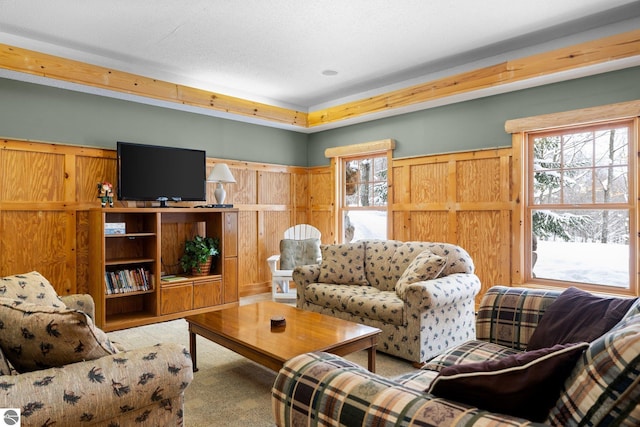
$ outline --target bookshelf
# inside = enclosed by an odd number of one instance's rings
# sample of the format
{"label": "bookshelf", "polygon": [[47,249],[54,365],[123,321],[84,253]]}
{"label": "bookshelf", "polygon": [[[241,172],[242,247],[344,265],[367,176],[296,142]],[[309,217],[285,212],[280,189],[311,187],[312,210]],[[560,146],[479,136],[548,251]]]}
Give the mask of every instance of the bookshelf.
{"label": "bookshelf", "polygon": [[[89,274],[90,280],[89,289],[96,305],[96,325],[107,331],[120,329],[169,320],[238,304],[237,275],[237,233],[238,209],[197,208],[97,208],[89,210],[89,245],[90,251]],[[208,275],[196,277],[182,274],[178,261],[184,250],[184,241],[197,234],[220,238],[220,253]]]}

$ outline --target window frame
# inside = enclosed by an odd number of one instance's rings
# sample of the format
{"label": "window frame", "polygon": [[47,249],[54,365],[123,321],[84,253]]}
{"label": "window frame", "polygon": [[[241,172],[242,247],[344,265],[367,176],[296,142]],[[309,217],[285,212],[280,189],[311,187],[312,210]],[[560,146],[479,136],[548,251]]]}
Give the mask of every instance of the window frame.
{"label": "window frame", "polygon": [[[340,172],[339,177],[340,193],[340,198],[337,204],[338,208],[338,216],[340,220],[339,231],[339,243],[345,243],[344,223],[345,213],[352,211],[374,211],[385,212],[387,216],[386,219],[387,226],[385,239],[388,239],[390,231],[389,222],[389,192],[390,188],[389,183],[389,172],[391,167],[387,153],[370,153],[365,155],[340,157]],[[387,189],[387,202],[383,205],[359,206],[348,206],[346,202],[347,195],[346,190],[347,183],[346,180],[346,164],[351,161],[368,159],[372,160],[378,158],[386,158],[387,162],[387,177],[386,181]],[[357,181],[360,183],[363,181]]]}
{"label": "window frame", "polygon": [[[504,128],[512,134],[514,175],[513,184],[514,201],[516,201],[512,226],[514,237],[514,245],[512,249],[512,281],[513,285],[558,289],[564,289],[573,286],[589,291],[606,294],[636,296],[640,296],[638,249],[639,240],[638,197],[638,189],[640,134],[639,128],[640,100],[625,103],[608,105],[586,109],[507,121]],[[531,191],[533,183],[533,173],[531,173],[531,160],[533,153],[533,137],[551,133],[564,133],[583,129],[629,123],[629,169],[628,174],[629,204],[611,203],[605,205],[601,203],[578,205],[582,209],[590,208],[599,209],[629,209],[629,289],[592,284],[533,277],[531,266],[532,254],[532,235],[531,210],[540,209],[540,205],[534,205]],[[576,205],[564,204],[564,208],[568,210],[574,209]]]}
{"label": "window frame", "polygon": [[[392,154],[395,147],[395,140],[391,139],[382,140],[325,149],[325,157],[331,158],[331,168],[333,173],[334,195],[334,210],[333,225],[334,233],[334,243],[344,243],[344,210],[367,210],[386,211],[386,235],[389,239],[392,233],[391,211],[391,205],[390,201],[393,200],[392,169]],[[374,206],[370,208],[356,207],[349,208],[345,206],[345,188],[346,184],[345,163],[350,160],[378,157],[383,157],[386,156],[387,162],[387,201],[386,206]]]}

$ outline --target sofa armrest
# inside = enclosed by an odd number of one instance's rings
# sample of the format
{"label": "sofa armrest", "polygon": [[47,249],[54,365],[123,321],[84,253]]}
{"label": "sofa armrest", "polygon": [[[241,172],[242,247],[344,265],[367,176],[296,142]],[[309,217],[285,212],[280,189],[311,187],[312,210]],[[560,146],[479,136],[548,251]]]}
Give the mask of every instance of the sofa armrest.
{"label": "sofa armrest", "polygon": [[[94,423],[119,417],[125,412],[162,407],[173,397],[180,396],[193,379],[191,356],[183,345],[168,343],[103,357],[99,359],[66,365],[62,367],[0,377],[0,407],[21,408],[22,425],[48,425],[53,421],[58,425],[80,425],[88,421]],[[181,411],[183,408],[168,408],[163,409]]]}
{"label": "sofa armrest", "polygon": [[315,425],[319,419],[324,421],[323,425],[341,425],[462,426],[498,425],[502,423],[512,426],[534,426],[538,425],[522,419],[491,413],[466,405],[435,397],[424,392],[407,387],[400,383],[372,373],[352,362],[328,353],[307,353],[288,360],[279,372],[272,389],[272,406],[276,425],[280,427],[303,425]]}
{"label": "sofa armrest", "polygon": [[529,340],[549,305],[551,305],[561,293],[561,291],[510,287],[502,286],[494,286],[485,293],[479,306],[476,325],[476,333],[477,339],[524,351],[527,347]]}
{"label": "sofa armrest", "polygon": [[431,280],[413,283],[407,287],[405,299],[408,305],[414,309],[435,308],[441,307],[457,303],[461,301],[470,300],[474,299],[481,289],[480,279],[474,274],[462,273],[455,273],[450,275]]}
{"label": "sofa armrest", "polygon": [[317,282],[320,274],[320,264],[311,264],[309,265],[305,265],[294,268],[292,275],[293,280],[295,283],[296,287],[302,289],[308,285],[308,284]]}
{"label": "sofa armrest", "polygon": [[60,298],[65,304],[68,308],[82,311],[88,315],[95,323],[95,304],[93,299],[91,295],[87,294],[71,294],[73,295],[61,296]]}

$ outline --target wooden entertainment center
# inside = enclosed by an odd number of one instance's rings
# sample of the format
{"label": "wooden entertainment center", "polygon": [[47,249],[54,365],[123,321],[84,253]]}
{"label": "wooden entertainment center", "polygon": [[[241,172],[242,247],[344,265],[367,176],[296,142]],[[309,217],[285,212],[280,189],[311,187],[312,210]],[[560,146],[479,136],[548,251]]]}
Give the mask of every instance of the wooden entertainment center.
{"label": "wooden entertainment center", "polygon": [[[238,305],[238,209],[186,208],[98,208],[89,210],[89,291],[95,301],[96,324],[106,331],[121,329],[180,318],[185,316]],[[185,241],[196,235],[220,238],[220,255],[215,259],[210,274],[205,276],[191,276],[182,274],[179,260],[183,253]],[[174,274],[170,280],[162,278]]]}

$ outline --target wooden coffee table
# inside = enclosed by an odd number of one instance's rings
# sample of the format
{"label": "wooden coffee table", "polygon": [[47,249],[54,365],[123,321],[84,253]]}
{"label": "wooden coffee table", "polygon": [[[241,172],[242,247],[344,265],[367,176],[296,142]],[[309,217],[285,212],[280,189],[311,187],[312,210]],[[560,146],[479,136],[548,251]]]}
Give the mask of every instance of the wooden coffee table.
{"label": "wooden coffee table", "polygon": [[[190,341],[190,348],[194,373],[197,369],[196,334],[204,337],[266,367],[276,371],[280,369],[285,361],[300,354],[316,351],[323,351],[342,356],[364,349],[368,350],[368,369],[375,373],[375,361],[377,340],[381,331],[375,328],[317,313],[303,310],[284,304],[268,301],[258,303],[219,310],[185,317],[189,325]],[[286,326],[272,329],[270,319],[275,316],[285,316]]]}

